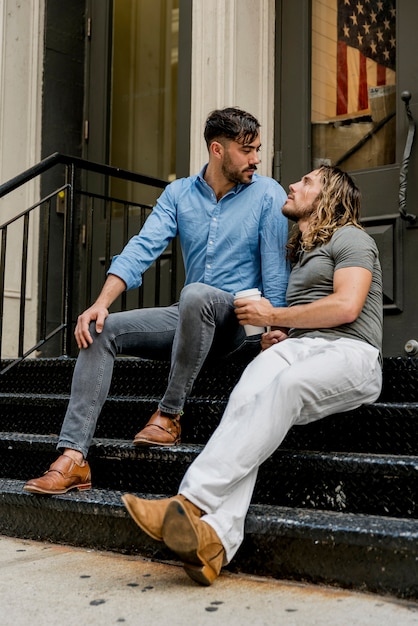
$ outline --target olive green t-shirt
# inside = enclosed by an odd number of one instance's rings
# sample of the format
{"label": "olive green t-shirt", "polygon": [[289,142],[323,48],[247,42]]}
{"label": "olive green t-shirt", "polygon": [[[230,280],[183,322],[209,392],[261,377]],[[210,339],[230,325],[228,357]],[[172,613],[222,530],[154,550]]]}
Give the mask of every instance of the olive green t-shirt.
{"label": "olive green t-shirt", "polygon": [[287,300],[288,306],[301,305],[315,301],[333,293],[333,281],[335,269],[354,267],[362,267],[372,272],[372,281],[369,293],[362,311],[354,322],[331,328],[299,329],[290,329],[289,337],[298,337],[305,336],[335,339],[343,337],[356,339],[364,341],[381,350],[382,342],[383,313],[382,298],[382,276],[377,247],[374,241],[365,231],[353,226],[345,226],[336,231],[328,243],[307,252],[301,252],[298,260],[291,272],[287,292]]}

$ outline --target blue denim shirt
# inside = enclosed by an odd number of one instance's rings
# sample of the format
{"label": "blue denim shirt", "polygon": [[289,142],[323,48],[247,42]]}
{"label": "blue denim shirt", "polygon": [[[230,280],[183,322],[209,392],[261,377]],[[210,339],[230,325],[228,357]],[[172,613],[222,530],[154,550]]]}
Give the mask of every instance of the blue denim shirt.
{"label": "blue denim shirt", "polygon": [[265,297],[275,306],[284,306],[289,271],[285,250],[288,234],[287,220],[282,214],[281,209],[287,196],[282,187],[273,179],[255,174],[250,184],[239,184],[218,201],[213,190],[203,179],[206,165],[198,175],[176,180],[166,187],[140,232],[129,241],[120,255],[114,257],[108,273],[116,275],[124,280],[129,290],[142,284],[142,274],[166,248],[172,238],[179,235],[185,268],[185,284],[201,282],[231,293],[244,289],[258,287]]}

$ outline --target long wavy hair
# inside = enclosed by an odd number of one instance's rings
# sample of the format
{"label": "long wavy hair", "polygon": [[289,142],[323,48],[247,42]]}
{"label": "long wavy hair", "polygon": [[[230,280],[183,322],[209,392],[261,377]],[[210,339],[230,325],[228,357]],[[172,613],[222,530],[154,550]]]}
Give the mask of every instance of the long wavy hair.
{"label": "long wavy hair", "polygon": [[302,234],[296,224],[291,234],[287,246],[288,257],[291,262],[295,262],[300,251],[308,251],[320,245],[326,244],[331,238],[335,231],[343,226],[350,225],[362,229],[360,222],[361,193],[353,180],[348,174],[333,166],[322,165],[317,170],[321,178],[322,188],[315,201],[316,211],[312,216],[308,227]]}

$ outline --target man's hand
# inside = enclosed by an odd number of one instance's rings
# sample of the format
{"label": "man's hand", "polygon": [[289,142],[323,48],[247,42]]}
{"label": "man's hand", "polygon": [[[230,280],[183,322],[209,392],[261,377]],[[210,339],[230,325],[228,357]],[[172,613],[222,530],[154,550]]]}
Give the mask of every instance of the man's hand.
{"label": "man's hand", "polygon": [[289,338],[288,337],[287,333],[283,330],[276,329],[278,330],[270,330],[265,333],[261,334],[261,349],[266,350],[277,343]]}
{"label": "man's hand", "polygon": [[276,329],[278,330],[272,330],[267,332],[262,335],[261,340],[261,346],[262,350],[265,350],[273,345],[285,340],[289,337],[286,332],[283,330]]}
{"label": "man's hand", "polygon": [[74,333],[77,345],[79,349],[86,348],[94,342],[89,330],[89,326],[92,321],[96,321],[96,330],[99,334],[102,332],[105,320],[109,314],[108,309],[97,303],[95,303],[81,314],[78,318]]}
{"label": "man's hand", "polygon": [[235,300],[235,313],[241,325],[249,324],[256,326],[269,326],[272,324],[271,320],[271,316],[274,310],[274,308],[268,299],[262,298],[259,300],[250,300],[242,298]]}
{"label": "man's hand", "polygon": [[108,308],[114,301],[126,288],[126,284],[122,279],[115,275],[109,274],[99,296],[94,304],[83,312],[78,318],[74,333],[78,349],[87,348],[94,342],[89,330],[89,326],[91,322],[96,322],[96,331],[101,334],[105,321],[109,314]]}

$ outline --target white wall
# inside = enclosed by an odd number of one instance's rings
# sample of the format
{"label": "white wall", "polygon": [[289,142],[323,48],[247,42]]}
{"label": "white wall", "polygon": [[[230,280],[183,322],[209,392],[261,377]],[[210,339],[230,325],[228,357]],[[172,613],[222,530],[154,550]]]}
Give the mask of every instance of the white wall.
{"label": "white wall", "polygon": [[270,176],[272,172],[274,113],[274,32],[275,0],[195,0],[193,2],[191,127],[191,147],[190,170],[192,174],[198,172],[207,160],[207,152],[202,138],[205,119],[211,110],[228,106],[237,106],[252,113],[261,122],[262,162],[259,167],[259,173]]}
{"label": "white wall", "polygon": [[[5,182],[40,160],[41,114],[41,81],[43,42],[43,0],[33,2],[29,0],[0,0],[0,184]],[[3,357],[11,357],[17,354],[20,283],[21,238],[17,228],[10,227],[8,235],[5,278],[6,296],[3,332]],[[34,219],[30,229],[28,283],[26,293],[27,308],[26,317],[29,332],[25,340],[25,350],[35,343],[37,300],[38,219]],[[0,225],[36,202],[39,196],[37,183],[29,183],[23,188],[0,200]]]}

